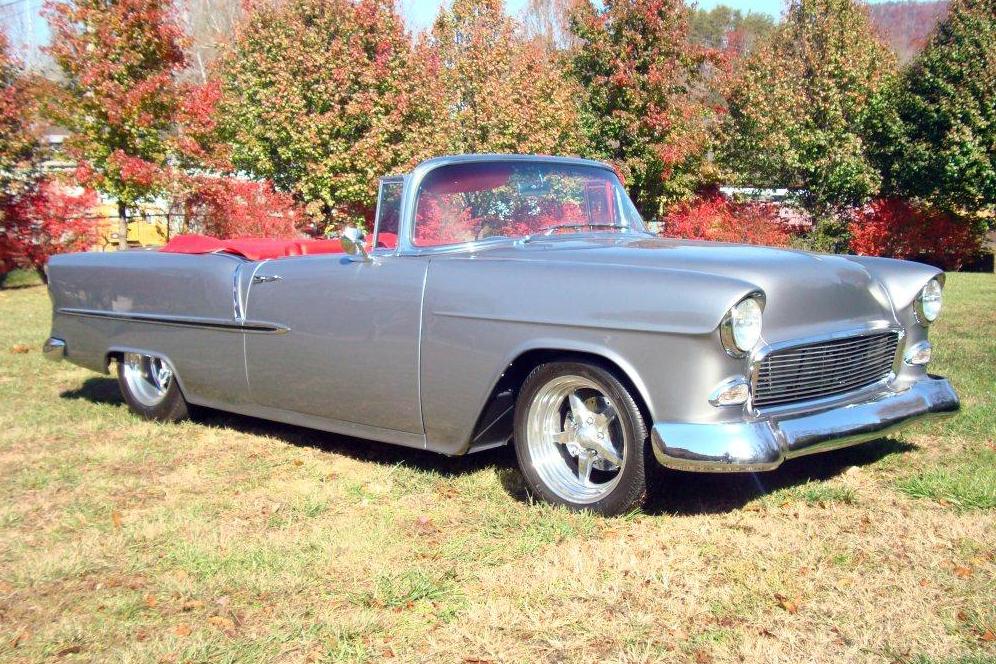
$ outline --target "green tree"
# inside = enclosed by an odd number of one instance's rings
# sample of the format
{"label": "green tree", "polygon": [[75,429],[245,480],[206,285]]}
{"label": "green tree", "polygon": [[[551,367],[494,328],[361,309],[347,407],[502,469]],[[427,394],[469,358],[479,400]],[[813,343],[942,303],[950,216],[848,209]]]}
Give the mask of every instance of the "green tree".
{"label": "green tree", "polygon": [[244,22],[230,51],[222,59],[219,70],[223,88],[220,110],[223,131],[232,145],[231,159],[235,166],[257,176],[272,179],[279,189],[293,193],[317,222],[333,226],[362,221],[374,207],[377,177],[406,168],[423,155],[414,152],[424,146],[424,140],[411,140],[414,131],[431,123],[431,108],[425,100],[432,94],[416,84],[424,79],[413,66],[411,43],[390,0],[290,0],[280,3],[259,3]]}
{"label": "green tree", "polygon": [[728,51],[733,51],[735,55],[741,56],[750,52],[758,42],[770,35],[775,30],[775,21],[768,14],[751,12],[744,13],[725,5],[718,5],[709,10],[698,8],[691,13],[690,22],[690,39],[695,43],[712,48]]}
{"label": "green tree", "polygon": [[127,208],[162,191],[171,181],[172,136],[175,129],[175,115],[182,93],[176,77],[185,65],[183,51],[185,40],[172,5],[164,0],[48,0],[47,11],[53,34],[50,52],[63,73],[62,99],[52,105],[56,119],[72,131],[69,148],[81,163],[77,173],[82,182],[119,199],[119,244],[127,248]]}
{"label": "green tree", "polygon": [[447,152],[573,153],[578,151],[575,98],[577,91],[561,74],[550,53],[539,41],[525,39],[521,24],[505,14],[501,0],[455,0],[450,9],[442,9],[434,24],[430,37],[421,45],[432,65],[426,72],[437,91],[433,96],[439,104],[436,125],[440,133],[439,147]]}
{"label": "green tree", "polygon": [[876,100],[876,112],[869,120],[870,132],[875,140],[875,156],[884,176],[886,189],[893,194],[924,199],[936,206],[949,211],[977,213],[996,206],[996,0],[955,0],[947,17],[934,32],[925,48]]}
{"label": "green tree", "polygon": [[707,101],[706,66],[715,53],[688,40],[688,10],[681,0],[605,0],[598,9],[586,0],[577,5],[569,20],[577,44],[569,56],[568,71],[584,90],[580,105],[582,127],[594,156],[612,162],[619,168],[638,207],[649,216],[658,216],[675,203],[690,198],[710,177],[710,165],[706,157],[709,141],[709,125],[715,113]]}
{"label": "green tree", "polygon": [[794,188],[800,190],[802,204],[824,221],[817,234],[820,249],[840,250],[846,248],[846,225],[840,222],[840,213],[877,193],[882,179],[870,159],[863,129],[874,98],[895,68],[893,54],[876,38],[865,8],[851,0],[792,0],[784,21],[767,41],[759,45],[731,82],[728,92],[728,109],[720,160],[739,183],[753,186]]}

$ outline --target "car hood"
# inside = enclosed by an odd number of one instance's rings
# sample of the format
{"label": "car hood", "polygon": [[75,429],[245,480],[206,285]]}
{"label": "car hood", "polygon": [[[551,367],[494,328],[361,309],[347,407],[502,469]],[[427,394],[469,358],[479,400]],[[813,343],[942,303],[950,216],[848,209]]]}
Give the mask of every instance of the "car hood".
{"label": "car hood", "polygon": [[[771,342],[876,324],[895,324],[897,320],[892,301],[882,281],[862,265],[844,256],[822,255],[798,250],[711,242],[640,237],[600,237],[586,238],[552,238],[495,247],[478,253],[477,259],[543,261],[553,264],[570,263],[595,267],[609,265],[647,269],[649,297],[667,298],[668,271],[679,270],[729,277],[754,284],[765,293],[766,302],[764,318],[765,340]],[[597,270],[591,275],[597,279]]]}

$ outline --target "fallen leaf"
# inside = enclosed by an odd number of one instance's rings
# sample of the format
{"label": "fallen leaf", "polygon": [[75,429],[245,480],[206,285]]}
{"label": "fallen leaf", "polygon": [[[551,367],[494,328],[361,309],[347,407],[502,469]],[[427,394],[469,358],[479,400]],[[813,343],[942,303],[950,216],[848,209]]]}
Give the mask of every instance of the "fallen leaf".
{"label": "fallen leaf", "polygon": [[700,649],[695,651],[694,655],[696,664],[709,664],[714,660],[708,650]]}
{"label": "fallen leaf", "polygon": [[384,658],[391,658],[395,657],[395,652],[389,647],[385,647],[381,652],[381,656]]}
{"label": "fallen leaf", "polygon": [[215,615],[208,618],[208,623],[222,631],[230,631],[235,629],[235,623],[230,619],[219,615]]}
{"label": "fallen leaf", "polygon": [[147,631],[143,629],[138,629],[135,634],[135,639],[140,642],[146,641],[149,635]]}
{"label": "fallen leaf", "polygon": [[111,514],[111,518],[114,528],[119,529],[122,527],[122,515],[120,511],[114,510]]}
{"label": "fallen leaf", "polygon": [[960,578],[967,578],[972,577],[973,571],[970,567],[957,565],[953,568],[954,574]]}
{"label": "fallen leaf", "polygon": [[185,637],[189,636],[192,632],[191,628],[188,624],[184,623],[180,623],[173,630],[174,634],[181,637]]}
{"label": "fallen leaf", "polygon": [[56,656],[61,657],[71,654],[77,654],[83,651],[82,645],[74,644],[69,646],[65,647],[58,651],[57,650]]}
{"label": "fallen leaf", "polygon": [[964,610],[960,610],[956,613],[956,617],[959,621],[963,622],[967,622],[968,620],[968,615]]}
{"label": "fallen leaf", "polygon": [[10,352],[14,354],[24,354],[30,352],[31,348],[25,344],[16,344],[10,348]]}
{"label": "fallen leaf", "polygon": [[781,594],[775,594],[775,597],[780,607],[790,614],[796,614],[798,610],[798,603]]}
{"label": "fallen leaf", "polygon": [[992,629],[988,629],[980,635],[980,639],[985,642],[991,642],[996,641],[996,634]]}
{"label": "fallen leaf", "polygon": [[144,598],[145,605],[149,608],[153,608],[157,606],[158,601],[155,595],[151,594],[147,594]]}
{"label": "fallen leaf", "polygon": [[930,584],[929,580],[925,578],[924,578],[919,581],[919,585],[922,587],[928,587]]}
{"label": "fallen leaf", "polygon": [[4,581],[0,581],[0,593],[10,593],[14,591],[14,586],[8,582]]}
{"label": "fallen leaf", "polygon": [[28,638],[31,634],[26,630],[22,630],[16,635],[11,639],[10,646],[12,648],[16,648]]}
{"label": "fallen leaf", "polygon": [[301,459],[297,459],[293,460],[293,466],[299,467],[303,465],[304,463]]}
{"label": "fallen leaf", "polygon": [[203,608],[206,604],[200,600],[190,600],[185,602],[184,602],[180,609],[183,611],[191,611],[197,609]]}

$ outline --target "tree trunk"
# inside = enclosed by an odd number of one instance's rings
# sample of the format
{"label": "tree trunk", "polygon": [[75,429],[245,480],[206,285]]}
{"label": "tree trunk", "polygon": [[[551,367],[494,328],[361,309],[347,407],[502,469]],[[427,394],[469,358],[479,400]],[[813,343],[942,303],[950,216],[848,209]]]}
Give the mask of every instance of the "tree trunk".
{"label": "tree trunk", "polygon": [[48,285],[48,278],[47,271],[44,265],[36,268],[39,277],[43,285]]}
{"label": "tree trunk", "polygon": [[128,229],[127,208],[125,203],[119,200],[118,205],[119,224],[118,233],[118,243],[119,249],[124,250],[128,249],[128,243],[127,239]]}

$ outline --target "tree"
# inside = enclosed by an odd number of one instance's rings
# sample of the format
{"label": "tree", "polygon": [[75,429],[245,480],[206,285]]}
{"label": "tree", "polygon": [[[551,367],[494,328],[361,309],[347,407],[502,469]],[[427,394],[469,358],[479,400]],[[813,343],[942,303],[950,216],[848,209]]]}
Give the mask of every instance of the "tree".
{"label": "tree", "polygon": [[571,15],[571,30],[579,44],[570,55],[568,71],[584,90],[581,101],[581,123],[593,156],[613,162],[620,170],[638,207],[648,216],[658,216],[675,203],[688,199],[712,177],[706,154],[709,142],[709,125],[715,114],[707,102],[706,66],[717,54],[688,40],[688,11],[681,0],[605,0],[599,10],[589,2],[580,2]]}
{"label": "tree", "polygon": [[709,10],[698,8],[693,11],[690,18],[690,39],[695,43],[711,48],[726,51],[732,51],[735,56],[743,56],[752,51],[755,45],[769,36],[775,30],[775,22],[768,14],[752,12],[745,13],[725,5],[718,5]]}
{"label": "tree", "polygon": [[571,8],[579,0],[528,0],[522,15],[525,33],[529,38],[538,40],[548,50],[552,52],[560,49],[569,48],[575,45],[569,27],[569,16]]}
{"label": "tree", "polygon": [[828,222],[816,234],[822,238],[819,249],[846,249],[846,226],[838,223],[842,211],[865,202],[878,191],[882,179],[869,158],[863,127],[873,98],[894,68],[894,58],[874,34],[865,8],[850,0],[792,0],[784,21],[767,41],[759,46],[737,73],[728,90],[728,114],[720,160],[740,183],[752,186],[793,188],[801,191],[803,205]]}
{"label": "tree", "polygon": [[29,83],[18,64],[11,55],[6,37],[0,32],[0,200],[9,194],[12,181],[16,176],[16,171],[34,154],[37,143],[37,137],[33,129],[32,102]]}
{"label": "tree", "polygon": [[56,119],[72,131],[67,148],[81,162],[77,173],[82,183],[96,188],[118,199],[120,246],[127,248],[127,208],[142,200],[153,197],[169,183],[175,114],[182,92],[175,79],[184,65],[184,38],[171,4],[163,0],[47,0],[46,10],[52,29],[52,43],[49,50],[64,74],[64,100],[57,106]]}
{"label": "tree", "polygon": [[99,236],[99,228],[87,214],[97,204],[97,197],[93,191],[82,189],[74,193],[53,180],[39,179],[33,183],[31,189],[16,197],[6,207],[0,231],[0,272],[5,272],[17,267],[35,268],[44,281],[46,277],[44,267],[49,257],[55,254],[73,251],[83,251],[95,245]]}
{"label": "tree", "polygon": [[438,94],[434,95],[440,105],[436,117],[441,133],[438,147],[447,152],[577,153],[578,148],[574,89],[563,77],[541,44],[523,38],[520,24],[505,15],[501,0],[455,0],[451,9],[442,9],[434,24],[429,40],[420,46],[424,61],[431,63],[426,71],[438,84]]}
{"label": "tree", "polygon": [[996,205],[996,0],[957,0],[924,49],[879,97],[870,125],[876,148],[875,157],[884,174],[886,191],[892,194],[923,199],[943,209],[956,212],[979,213]]}
{"label": "tree", "polygon": [[258,177],[271,179],[279,190],[292,193],[322,225],[333,226],[370,218],[375,202],[377,177],[407,168],[424,155],[412,151],[411,128],[428,125],[430,119],[425,100],[429,94],[411,82],[423,79],[412,67],[411,44],[390,0],[289,0],[258,5],[238,30],[232,49],[219,63],[222,86],[221,115],[223,128],[232,146],[233,165]]}

